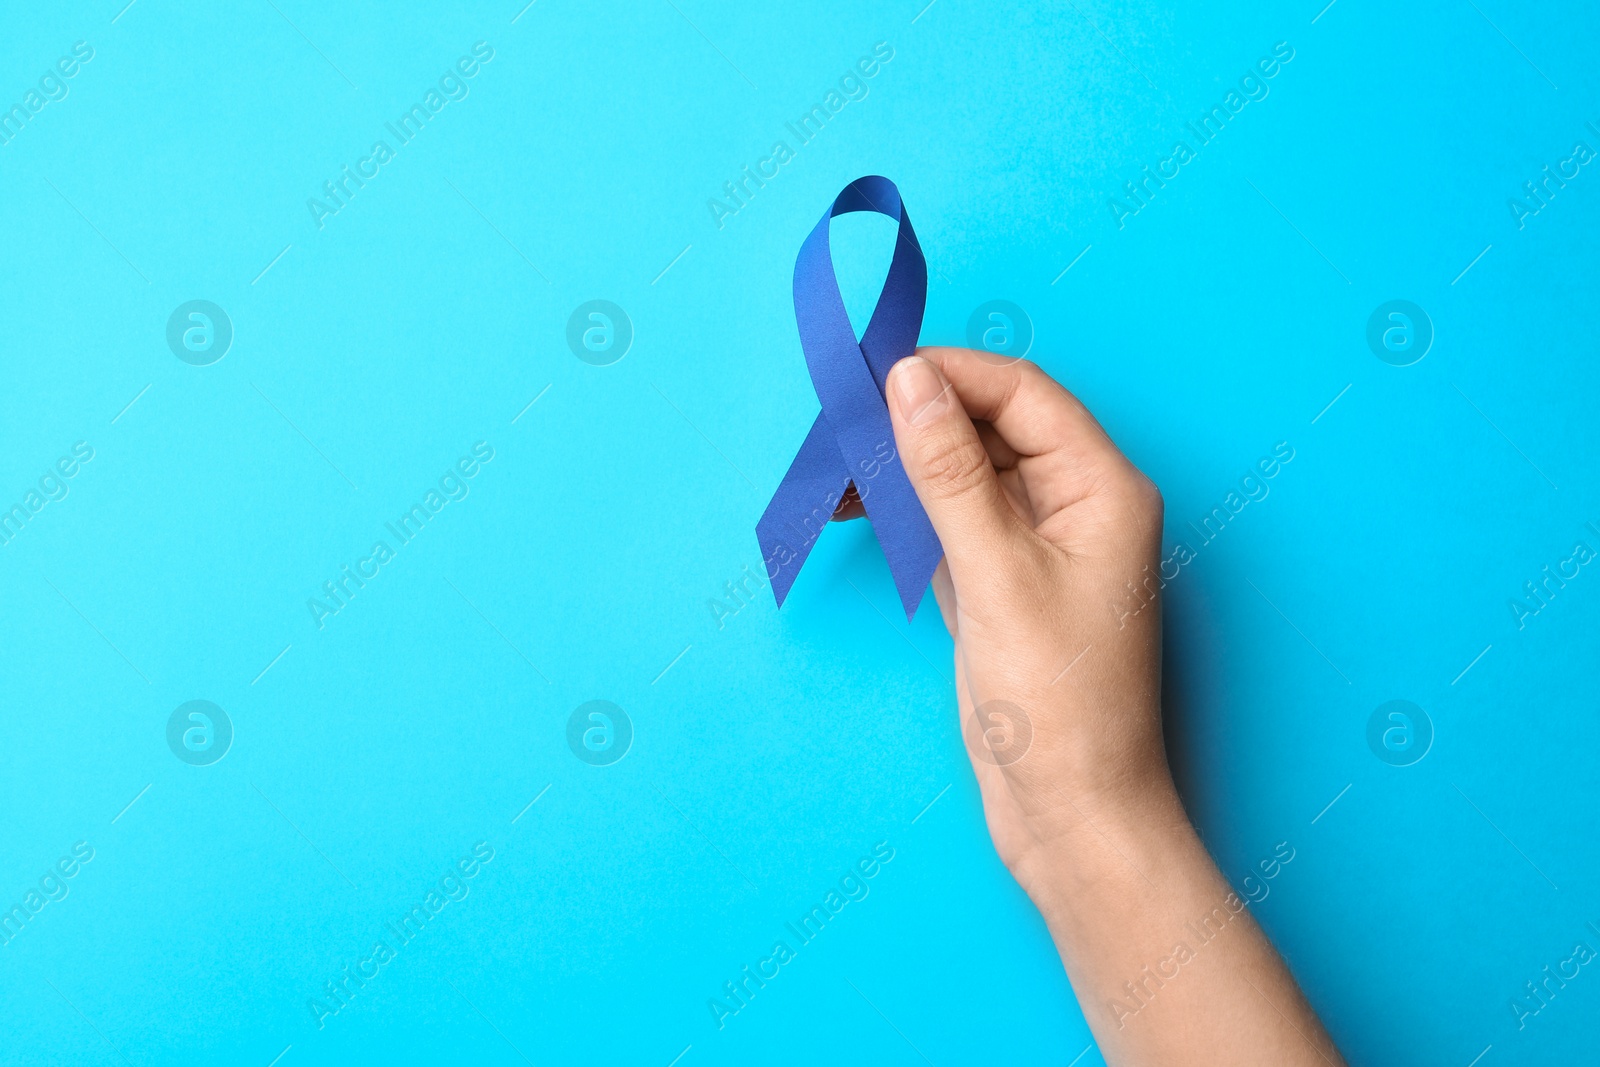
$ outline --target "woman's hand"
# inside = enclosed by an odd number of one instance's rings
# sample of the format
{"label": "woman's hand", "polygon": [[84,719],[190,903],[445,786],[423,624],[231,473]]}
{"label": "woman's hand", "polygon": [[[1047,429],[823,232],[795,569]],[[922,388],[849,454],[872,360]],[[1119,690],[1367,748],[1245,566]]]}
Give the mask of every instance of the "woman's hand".
{"label": "woman's hand", "polygon": [[[955,645],[957,706],[997,853],[1043,913],[1108,1063],[1336,1063],[1338,1055],[1283,963],[1217,870],[1188,821],[1167,768],[1160,714],[1161,631],[1157,573],[1163,506],[1155,486],[1123,456],[1080,402],[1035,366],[962,349],[928,348],[894,366],[888,380],[888,402],[900,457],[947,553],[932,584]],[[1211,935],[1203,943],[1190,929],[1198,924]]]}
{"label": "woman's hand", "polygon": [[1151,591],[1131,592],[1158,558],[1163,504],[1155,486],[1118,451],[1084,406],[1037,367],[960,349],[926,349],[896,366],[889,379],[890,408],[902,461],[946,549],[946,559],[934,578],[935,595],[955,643],[957,694],[963,730],[983,796],[986,816],[1001,858],[1030,892],[1053,844],[1080,831],[1087,817],[1181,817],[1164,753],[1160,713],[1160,613]]}

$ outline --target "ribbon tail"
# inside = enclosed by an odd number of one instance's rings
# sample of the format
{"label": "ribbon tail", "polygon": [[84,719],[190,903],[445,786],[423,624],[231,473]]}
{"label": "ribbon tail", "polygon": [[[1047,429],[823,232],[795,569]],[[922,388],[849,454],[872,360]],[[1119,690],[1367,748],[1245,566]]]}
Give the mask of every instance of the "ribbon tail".
{"label": "ribbon tail", "polygon": [[820,412],[755,529],[766,571],[777,605],[781,607],[819,535],[826,527],[851,480],[841,461],[833,430]]}
{"label": "ribbon tail", "polygon": [[[908,622],[912,621],[925,595],[934,572],[944,555],[942,546],[931,524],[907,482],[904,488],[906,493],[895,493],[887,500],[873,499],[888,494],[871,493],[863,499],[891,573]],[[878,516],[872,515],[876,503]],[[903,498],[910,494],[909,503]]]}

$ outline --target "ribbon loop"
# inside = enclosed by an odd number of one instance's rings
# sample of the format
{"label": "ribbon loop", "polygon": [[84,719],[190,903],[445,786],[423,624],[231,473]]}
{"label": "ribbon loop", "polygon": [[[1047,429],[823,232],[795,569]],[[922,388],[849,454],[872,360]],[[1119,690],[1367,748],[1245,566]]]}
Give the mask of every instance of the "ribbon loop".
{"label": "ribbon loop", "polygon": [[[854,485],[885,555],[908,619],[913,617],[943,550],[899,459],[885,398],[887,374],[895,362],[914,353],[926,304],[927,265],[896,186],[887,177],[867,176],[850,183],[839,195],[803,243],[796,262],[793,287],[796,319],[803,352],[822,409],[756,528],[775,598],[780,608],[814,543],[849,488]],[[831,258],[829,231],[832,217],[859,211],[874,211],[896,220],[899,229],[890,267],[867,329],[858,342],[843,303]]]}

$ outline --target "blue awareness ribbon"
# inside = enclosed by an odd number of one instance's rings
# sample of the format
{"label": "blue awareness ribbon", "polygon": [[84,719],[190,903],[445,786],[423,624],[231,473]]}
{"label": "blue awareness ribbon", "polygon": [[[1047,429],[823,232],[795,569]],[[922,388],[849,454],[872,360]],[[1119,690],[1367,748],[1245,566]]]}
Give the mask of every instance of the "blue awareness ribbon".
{"label": "blue awareness ribbon", "polygon": [[[895,183],[879,175],[855,179],[841,192],[803,243],[796,262],[793,285],[795,312],[802,349],[822,409],[755,528],[776,601],[780,608],[815,542],[848,489],[854,486],[888,563],[908,620],[913,617],[944,551],[899,458],[886,401],[886,380],[891,366],[915,351],[926,305],[927,265]],[[898,237],[887,276],[865,333],[857,340],[840,293],[828,243],[831,218],[856,211],[875,211],[898,222]]]}

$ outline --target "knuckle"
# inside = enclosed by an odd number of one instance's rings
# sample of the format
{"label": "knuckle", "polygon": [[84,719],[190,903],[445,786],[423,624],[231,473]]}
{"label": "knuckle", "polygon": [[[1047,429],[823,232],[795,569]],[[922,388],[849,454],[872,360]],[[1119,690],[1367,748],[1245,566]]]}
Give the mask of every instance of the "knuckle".
{"label": "knuckle", "polygon": [[1161,494],[1155,483],[1129,462],[1124,461],[1108,464],[1104,471],[1102,485],[1109,498],[1130,512],[1142,515],[1160,515],[1164,506]]}
{"label": "knuckle", "polygon": [[930,489],[944,496],[956,496],[971,490],[980,484],[988,466],[988,457],[982,445],[975,436],[950,435],[942,435],[928,443],[923,452],[920,463],[924,482]]}
{"label": "knuckle", "polygon": [[1133,475],[1133,485],[1130,491],[1130,501],[1136,512],[1143,517],[1160,524],[1164,513],[1164,501],[1161,491],[1152,480],[1141,472],[1135,471]]}
{"label": "knuckle", "polygon": [[1164,519],[1164,503],[1161,493],[1152,480],[1136,469],[1130,467],[1128,471],[1112,480],[1111,490],[1113,499],[1117,502],[1116,511],[1121,515],[1130,532],[1137,531],[1140,537],[1152,536],[1159,541]]}

